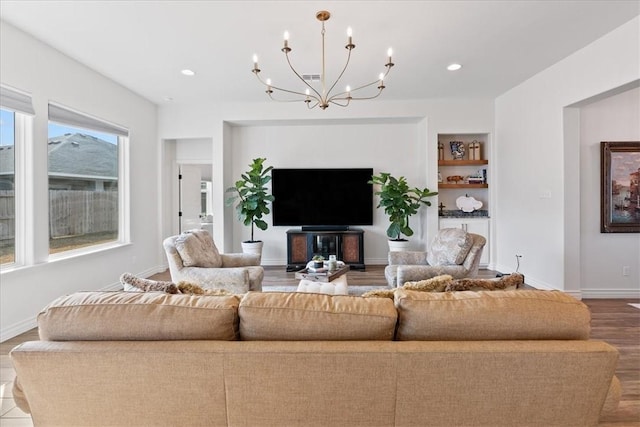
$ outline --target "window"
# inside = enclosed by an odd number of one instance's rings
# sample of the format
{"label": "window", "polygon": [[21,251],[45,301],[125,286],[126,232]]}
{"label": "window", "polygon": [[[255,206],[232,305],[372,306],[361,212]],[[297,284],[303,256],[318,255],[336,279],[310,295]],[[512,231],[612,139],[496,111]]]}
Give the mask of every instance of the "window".
{"label": "window", "polygon": [[24,208],[23,204],[25,200],[24,179],[25,170],[23,164],[25,145],[31,143],[32,133],[32,122],[31,118],[34,114],[30,95],[15,89],[2,85],[0,89],[0,265],[12,264],[23,261],[24,237]]}
{"label": "window", "polygon": [[120,240],[121,217],[120,187],[119,183],[121,146],[127,138],[127,130],[54,104],[49,104],[48,142],[49,212],[49,253],[52,254]]}
{"label": "window", "polygon": [[16,217],[15,204],[15,112],[0,108],[0,264],[6,264],[15,262],[15,221]]}

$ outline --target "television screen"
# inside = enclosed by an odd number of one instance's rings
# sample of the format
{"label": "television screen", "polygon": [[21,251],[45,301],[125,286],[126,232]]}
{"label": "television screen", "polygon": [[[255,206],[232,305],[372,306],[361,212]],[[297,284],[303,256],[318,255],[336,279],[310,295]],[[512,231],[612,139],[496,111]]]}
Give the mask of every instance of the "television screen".
{"label": "television screen", "polygon": [[368,183],[373,173],[373,168],[352,168],[348,169],[272,169],[272,193],[275,199],[272,205],[273,226],[308,226],[323,227],[361,225],[373,225],[373,187]]}

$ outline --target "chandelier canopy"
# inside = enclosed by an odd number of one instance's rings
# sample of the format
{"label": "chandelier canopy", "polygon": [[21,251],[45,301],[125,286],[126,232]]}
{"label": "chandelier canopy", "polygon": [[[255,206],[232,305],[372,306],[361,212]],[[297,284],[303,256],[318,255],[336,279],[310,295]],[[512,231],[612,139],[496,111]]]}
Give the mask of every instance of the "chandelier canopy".
{"label": "chandelier canopy", "polygon": [[[336,79],[331,85],[327,86],[325,70],[325,23],[331,16],[328,11],[320,11],[316,13],[316,17],[322,24],[321,34],[322,38],[322,70],[319,76],[320,82],[320,88],[316,89],[309,82],[312,78],[302,75],[292,66],[289,54],[292,50],[289,44],[289,33],[285,31],[284,36],[284,44],[281,50],[285,55],[288,64],[291,70],[306,87],[304,92],[280,87],[273,85],[270,79],[263,80],[260,75],[261,71],[258,67],[258,59],[256,54],[253,58],[254,65],[252,71],[258,79],[267,89],[265,91],[272,100],[282,102],[305,102],[309,110],[318,106],[324,110],[331,104],[346,107],[353,100],[364,100],[377,98],[382,92],[385,87],[384,80],[394,65],[392,61],[392,51],[390,47],[387,52],[388,60],[385,66],[386,70],[379,75],[378,79],[366,84],[353,88],[347,85],[343,92],[331,93],[347,69],[351,57],[351,53],[355,46],[352,39],[352,31],[350,27],[346,30],[348,40],[345,46],[348,52],[345,65]],[[359,95],[363,89],[368,88],[377,84],[377,93],[369,96]],[[274,92],[282,92],[292,96],[283,100],[274,96]]]}

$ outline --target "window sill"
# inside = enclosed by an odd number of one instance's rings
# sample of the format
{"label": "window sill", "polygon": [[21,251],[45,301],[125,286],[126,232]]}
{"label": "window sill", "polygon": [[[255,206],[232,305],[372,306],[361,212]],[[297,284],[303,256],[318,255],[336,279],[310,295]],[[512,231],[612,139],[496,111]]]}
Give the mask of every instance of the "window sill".
{"label": "window sill", "polygon": [[46,261],[34,264],[12,264],[0,267],[0,275],[4,275],[10,273],[27,270],[36,267],[41,267],[48,264],[62,262],[79,258],[84,256],[98,254],[133,245],[129,242],[112,242],[104,244],[72,250],[50,255]]}

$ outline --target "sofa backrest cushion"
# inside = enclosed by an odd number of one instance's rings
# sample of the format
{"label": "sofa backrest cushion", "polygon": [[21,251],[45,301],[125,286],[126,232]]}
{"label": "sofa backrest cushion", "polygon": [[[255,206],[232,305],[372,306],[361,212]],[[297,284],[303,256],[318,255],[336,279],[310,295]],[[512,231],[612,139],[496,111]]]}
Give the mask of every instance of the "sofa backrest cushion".
{"label": "sofa backrest cushion", "polygon": [[182,259],[184,267],[220,268],[222,265],[222,258],[210,234],[205,230],[196,229],[183,232],[175,239],[175,248]]}
{"label": "sofa backrest cushion", "polygon": [[446,228],[440,230],[437,234],[432,243],[427,254],[427,262],[431,265],[462,265],[473,245],[473,240],[472,236],[461,228]]}
{"label": "sofa backrest cushion", "polygon": [[237,340],[239,298],[234,296],[213,296],[173,294],[154,292],[78,292],[55,300],[40,312],[37,318],[40,338],[48,341],[106,340]]}
{"label": "sofa backrest cushion", "polygon": [[397,319],[397,312],[391,299],[371,298],[304,293],[270,292],[265,293],[249,292],[242,299],[239,306],[240,328],[240,340],[393,340]]}
{"label": "sofa backrest cushion", "polygon": [[590,330],[590,312],[586,305],[567,294],[557,291],[522,290],[506,291],[472,291],[433,293],[396,289],[395,294],[395,304],[398,310],[398,324],[396,340],[585,340],[589,338]]}

